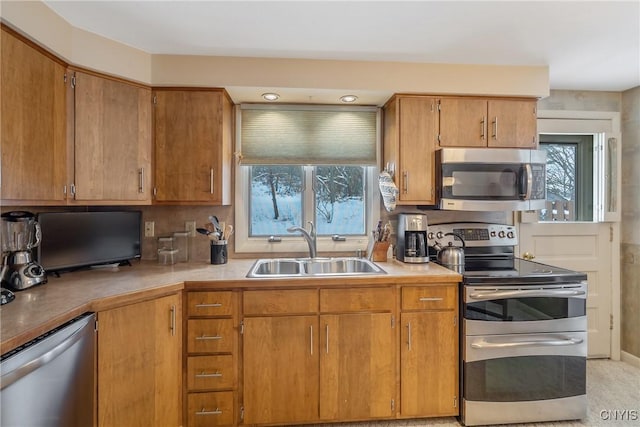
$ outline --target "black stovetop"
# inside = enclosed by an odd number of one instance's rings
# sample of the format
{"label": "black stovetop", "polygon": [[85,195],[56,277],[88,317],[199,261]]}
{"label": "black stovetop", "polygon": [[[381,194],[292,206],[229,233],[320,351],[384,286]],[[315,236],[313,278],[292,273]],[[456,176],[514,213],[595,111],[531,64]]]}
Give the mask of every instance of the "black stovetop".
{"label": "black stovetop", "polygon": [[464,283],[477,285],[504,284],[509,283],[513,284],[532,285],[546,283],[559,283],[578,282],[587,279],[587,274],[514,257],[465,257]]}

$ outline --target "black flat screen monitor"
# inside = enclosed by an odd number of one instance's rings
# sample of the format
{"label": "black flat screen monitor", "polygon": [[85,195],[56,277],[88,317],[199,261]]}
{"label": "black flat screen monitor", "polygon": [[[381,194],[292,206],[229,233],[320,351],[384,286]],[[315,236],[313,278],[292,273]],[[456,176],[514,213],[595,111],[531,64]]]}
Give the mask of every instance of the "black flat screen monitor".
{"label": "black flat screen monitor", "polygon": [[42,213],[37,216],[42,230],[42,240],[38,248],[38,262],[48,272],[73,269],[88,266],[117,263],[141,257],[141,211],[113,211],[111,212],[70,212]]}

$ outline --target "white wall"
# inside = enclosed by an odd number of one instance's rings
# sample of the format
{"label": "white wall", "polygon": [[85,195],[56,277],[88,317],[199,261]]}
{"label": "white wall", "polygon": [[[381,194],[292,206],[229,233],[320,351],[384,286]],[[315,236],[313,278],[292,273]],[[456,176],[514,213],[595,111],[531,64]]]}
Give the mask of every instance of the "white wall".
{"label": "white wall", "polygon": [[381,62],[313,60],[166,55],[153,55],[71,26],[40,1],[4,1],[1,10],[3,22],[22,33],[72,64],[152,85],[182,85],[189,86],[302,88],[325,89],[356,89],[383,92],[389,96],[393,93],[412,93],[465,94],[538,97],[548,96],[549,90],[548,66],[506,66]]}

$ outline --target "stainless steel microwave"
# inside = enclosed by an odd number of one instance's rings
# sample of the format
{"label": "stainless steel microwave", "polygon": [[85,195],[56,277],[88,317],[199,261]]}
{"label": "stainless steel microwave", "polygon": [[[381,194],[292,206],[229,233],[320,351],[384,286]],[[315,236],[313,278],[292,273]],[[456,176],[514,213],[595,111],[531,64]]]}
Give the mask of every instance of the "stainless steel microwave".
{"label": "stainless steel microwave", "polygon": [[546,191],[546,152],[542,150],[478,148],[444,148],[436,152],[436,158],[440,209],[474,211],[512,211],[541,209],[545,207]]}

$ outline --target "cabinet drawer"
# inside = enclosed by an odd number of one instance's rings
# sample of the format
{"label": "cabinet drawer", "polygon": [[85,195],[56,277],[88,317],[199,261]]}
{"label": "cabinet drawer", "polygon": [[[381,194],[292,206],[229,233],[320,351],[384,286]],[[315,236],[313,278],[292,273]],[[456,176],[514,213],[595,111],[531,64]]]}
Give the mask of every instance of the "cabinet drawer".
{"label": "cabinet drawer", "polygon": [[306,290],[278,290],[256,291],[245,291],[243,294],[243,307],[244,315],[286,314],[316,313],[318,309],[318,291],[314,289]]}
{"label": "cabinet drawer", "polygon": [[458,303],[457,298],[457,285],[449,286],[436,286],[414,287],[402,287],[402,310],[412,310],[455,309]]}
{"label": "cabinet drawer", "polygon": [[221,316],[232,315],[235,307],[235,296],[233,292],[227,291],[221,291],[217,292],[188,292],[187,305],[188,316]]}
{"label": "cabinet drawer", "polygon": [[188,404],[188,427],[194,427],[223,426],[233,425],[235,421],[233,392],[214,392],[210,393],[189,393],[187,398]]}
{"label": "cabinet drawer", "polygon": [[236,382],[235,371],[233,365],[233,355],[220,355],[218,356],[192,356],[187,358],[187,380],[188,390],[192,391],[203,390],[226,389],[234,387]]}
{"label": "cabinet drawer", "polygon": [[204,353],[227,352],[229,353],[233,351],[234,333],[235,335],[233,319],[189,319],[187,324],[188,334],[188,353]]}
{"label": "cabinet drawer", "polygon": [[395,305],[394,289],[390,288],[364,288],[360,289],[324,289],[320,291],[320,308],[321,312],[341,312],[364,311],[378,311],[382,310],[387,311],[393,310]]}

